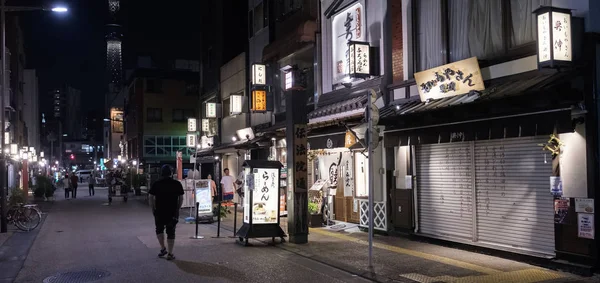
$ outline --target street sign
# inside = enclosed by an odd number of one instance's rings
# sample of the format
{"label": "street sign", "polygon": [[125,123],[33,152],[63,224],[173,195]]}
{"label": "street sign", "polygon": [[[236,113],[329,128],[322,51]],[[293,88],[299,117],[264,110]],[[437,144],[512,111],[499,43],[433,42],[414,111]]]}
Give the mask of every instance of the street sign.
{"label": "street sign", "polygon": [[195,132],[197,129],[197,122],[196,118],[188,118],[188,132]]}

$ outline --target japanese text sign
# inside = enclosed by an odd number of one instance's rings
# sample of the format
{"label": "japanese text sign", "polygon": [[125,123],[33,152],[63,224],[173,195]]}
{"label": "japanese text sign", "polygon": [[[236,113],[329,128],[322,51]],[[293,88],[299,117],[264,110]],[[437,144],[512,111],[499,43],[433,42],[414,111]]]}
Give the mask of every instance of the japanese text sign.
{"label": "japanese text sign", "polygon": [[206,103],[206,117],[209,118],[217,118],[216,103],[208,102],[210,103]]}
{"label": "japanese text sign", "polygon": [[187,147],[194,148],[196,147],[196,135],[194,134],[187,134],[186,139],[186,143]]}
{"label": "japanese text sign", "polygon": [[362,77],[370,75],[370,47],[368,43],[364,42],[350,42],[348,45],[349,51],[348,62],[349,69],[349,73],[350,77]]}
{"label": "japanese text sign", "polygon": [[279,169],[269,169],[255,168],[253,170],[254,178],[253,203],[251,208],[252,210],[252,224],[270,224],[277,223],[277,221],[279,210],[279,200],[278,196],[279,186]]}
{"label": "japanese text sign", "polygon": [[194,118],[188,118],[188,132],[193,132],[197,131],[197,120]]}
{"label": "japanese text sign", "polygon": [[254,64],[252,70],[252,84],[255,85],[265,85],[266,83],[266,66],[262,64]]}
{"label": "japanese text sign", "polygon": [[366,32],[366,14],[361,3],[355,3],[334,16],[332,20],[332,34],[331,38],[332,54],[332,66],[333,84],[338,83],[343,81],[348,75],[350,70],[349,66],[350,56],[350,52],[348,44],[349,41],[367,41]]}
{"label": "japanese text sign", "polygon": [[302,124],[295,124],[294,127],[294,150],[293,155],[294,165],[292,177],[292,186],[295,192],[304,192],[308,190],[308,162],[307,155],[308,151],[307,144],[307,132],[306,125]]}
{"label": "japanese text sign", "polygon": [[253,91],[252,92],[252,110],[255,111],[267,111],[266,92],[265,90],[255,90]]}
{"label": "japanese text sign", "polygon": [[230,108],[229,110],[231,115],[238,115],[238,114],[242,113],[242,106],[243,96],[238,94],[233,94],[231,95],[230,96]]}
{"label": "japanese text sign", "polygon": [[414,74],[421,101],[426,101],[430,99],[438,99],[467,93],[472,90],[483,91],[485,88],[476,56],[471,58],[455,62],[420,72]]}

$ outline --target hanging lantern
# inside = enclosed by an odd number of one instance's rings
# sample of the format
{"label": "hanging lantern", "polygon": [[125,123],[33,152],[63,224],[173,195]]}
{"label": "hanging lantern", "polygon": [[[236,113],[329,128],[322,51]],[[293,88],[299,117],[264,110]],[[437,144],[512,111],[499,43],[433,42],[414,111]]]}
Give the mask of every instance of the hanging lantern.
{"label": "hanging lantern", "polygon": [[368,42],[348,41],[348,50],[349,48],[348,56],[349,76],[352,78],[362,78],[371,76],[370,67],[370,46]]}
{"label": "hanging lantern", "polygon": [[537,19],[537,36],[538,68],[548,67],[553,68],[563,66],[569,66],[572,62],[572,45],[571,10],[547,6],[542,6],[534,11]]}

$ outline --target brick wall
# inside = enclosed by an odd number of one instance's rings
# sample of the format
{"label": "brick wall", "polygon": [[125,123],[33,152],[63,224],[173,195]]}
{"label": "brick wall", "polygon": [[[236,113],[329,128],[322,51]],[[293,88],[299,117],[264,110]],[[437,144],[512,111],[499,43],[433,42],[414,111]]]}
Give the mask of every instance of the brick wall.
{"label": "brick wall", "polygon": [[402,1],[391,1],[391,14],[392,42],[392,61],[393,81],[395,82],[403,80],[404,76],[403,71],[403,44],[402,21]]}

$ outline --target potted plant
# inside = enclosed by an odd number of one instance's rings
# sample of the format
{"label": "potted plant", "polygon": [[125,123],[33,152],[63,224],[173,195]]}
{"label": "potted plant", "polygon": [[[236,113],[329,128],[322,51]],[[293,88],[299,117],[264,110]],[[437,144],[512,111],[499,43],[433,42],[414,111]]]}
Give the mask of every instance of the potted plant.
{"label": "potted plant", "polygon": [[321,213],[319,213],[319,206],[317,203],[313,202],[309,202],[308,205],[309,219],[310,227],[321,227],[323,223],[323,218]]}
{"label": "potted plant", "polygon": [[33,194],[34,195],[34,199],[37,203],[37,201],[42,201],[45,199],[46,189],[43,187],[38,185],[36,186],[35,186]]}
{"label": "potted plant", "polygon": [[34,196],[37,200],[41,199],[48,200],[48,198],[53,199],[55,190],[51,179],[46,176],[41,175],[37,175],[39,176],[36,176],[36,184],[34,192]]}
{"label": "potted plant", "polygon": [[21,189],[14,187],[16,188],[11,189],[11,192],[9,198],[9,205],[11,206],[15,206],[21,203],[25,203],[25,199],[24,197]]}

